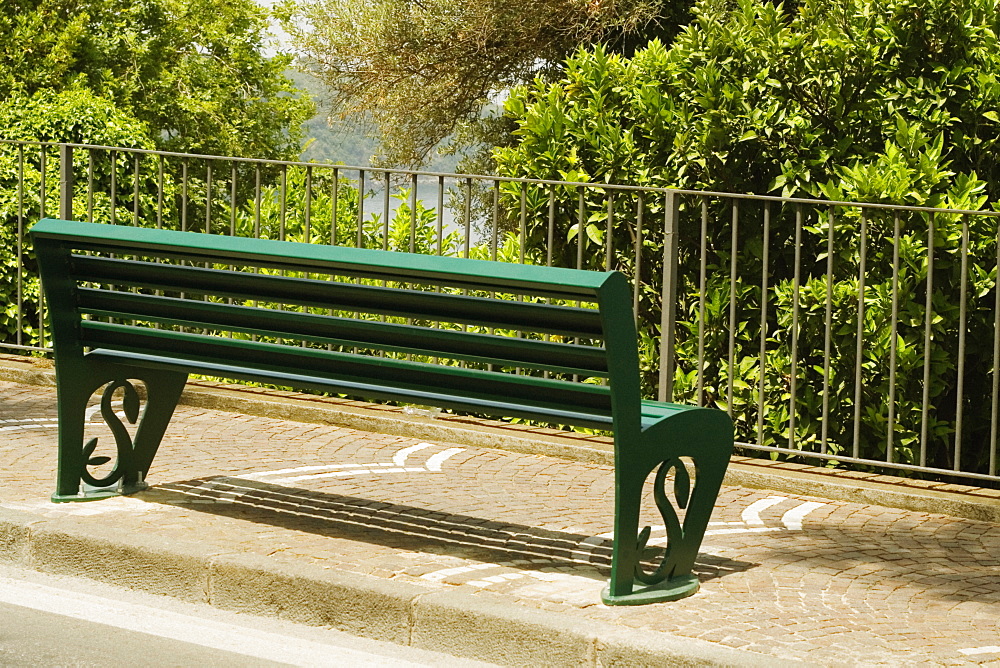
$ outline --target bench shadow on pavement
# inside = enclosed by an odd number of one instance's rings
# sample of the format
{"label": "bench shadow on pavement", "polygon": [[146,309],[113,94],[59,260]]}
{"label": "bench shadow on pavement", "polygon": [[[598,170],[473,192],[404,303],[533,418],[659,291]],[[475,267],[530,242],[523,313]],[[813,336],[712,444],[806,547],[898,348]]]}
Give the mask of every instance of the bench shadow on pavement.
{"label": "bench shadow on pavement", "polygon": [[[160,484],[141,494],[148,500],[198,511],[323,536],[364,542],[406,551],[425,551],[489,563],[515,563],[532,569],[544,560],[550,566],[565,567],[575,575],[603,580],[609,576],[611,560],[611,540],[607,539],[401,504],[283,486],[254,480],[220,476]],[[693,571],[703,582],[750,569],[760,564],[701,553]],[[662,549],[648,549],[646,568],[651,568]]]}

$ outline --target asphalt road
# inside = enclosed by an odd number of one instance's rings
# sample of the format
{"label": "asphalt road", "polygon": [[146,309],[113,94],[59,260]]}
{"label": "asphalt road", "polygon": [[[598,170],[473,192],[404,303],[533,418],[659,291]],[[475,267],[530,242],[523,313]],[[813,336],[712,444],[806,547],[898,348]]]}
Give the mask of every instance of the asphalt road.
{"label": "asphalt road", "polygon": [[234,613],[69,578],[55,578],[28,571],[0,568],[0,666],[15,668],[86,668],[112,665],[162,667],[262,668],[276,666],[374,666],[388,668],[409,668],[419,666],[486,666],[440,654],[355,637],[335,631]]}

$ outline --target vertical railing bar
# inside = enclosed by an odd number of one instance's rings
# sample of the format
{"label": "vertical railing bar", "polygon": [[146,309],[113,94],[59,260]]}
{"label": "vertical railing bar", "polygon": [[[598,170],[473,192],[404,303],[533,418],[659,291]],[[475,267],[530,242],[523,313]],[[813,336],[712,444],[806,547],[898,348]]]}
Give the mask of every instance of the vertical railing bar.
{"label": "vertical railing bar", "polygon": [[140,199],[139,201],[140,185],[140,157],[137,153],[133,158],[134,177],[133,188],[133,225],[138,227],[139,223]]}
{"label": "vertical railing bar", "polygon": [[963,440],[964,398],[966,346],[967,304],[969,240],[970,233],[968,215],[962,215],[962,240],[960,288],[957,373],[956,385],[955,434],[953,467],[955,471],[961,471],[961,460]]}
{"label": "vertical railing bar", "polygon": [[[311,222],[313,167],[307,165],[305,176],[304,226],[303,237],[304,243],[312,243],[311,238]],[[300,346],[304,348],[308,346],[305,339],[300,340]],[[311,311],[310,307],[302,306],[301,310],[307,313]],[[310,272],[305,272],[305,278],[310,279]]]}
{"label": "vertical railing bar", "polygon": [[520,187],[520,209],[519,232],[519,263],[523,264],[525,260],[526,226],[526,183],[521,182]]}
{"label": "vertical railing bar", "polygon": [[[437,240],[436,245],[437,256],[443,255],[443,244],[444,234],[443,223],[445,207],[444,206],[445,176],[438,176],[436,192],[436,234]],[[434,329],[440,329],[442,324],[439,320],[435,320],[432,325]],[[434,290],[439,293],[442,292],[441,286],[437,285]],[[439,358],[435,357],[433,363],[438,363]]]}
{"label": "vertical railing bar", "polygon": [[410,202],[411,215],[409,235],[409,252],[416,253],[416,234],[417,220],[418,184],[417,175],[414,171],[411,175]]}
{"label": "vertical railing bar", "polygon": [[[583,269],[584,246],[586,242],[586,233],[585,225],[586,221],[585,210],[585,194],[583,186],[576,186],[578,196],[577,227],[577,242],[576,269]],[[578,382],[581,377],[577,374],[573,374],[573,381]],[[574,337],[574,343],[579,345],[580,341],[580,337]],[[579,300],[574,304],[578,307],[582,304]]]}
{"label": "vertical railing bar", "polygon": [[[465,185],[464,212],[463,211],[464,223],[464,230],[463,257],[469,258],[471,254],[471,230],[472,208],[472,179],[467,177]],[[469,325],[464,322],[461,326],[462,331],[468,331]],[[460,367],[466,368],[469,364],[463,360]],[[463,295],[469,295],[469,290],[462,290]]]}
{"label": "vertical railing bar", "polygon": [[614,269],[613,244],[614,216],[614,202],[615,192],[613,191],[605,191],[607,202],[607,226],[605,243],[606,247],[606,271],[611,271]]}
{"label": "vertical railing bar", "polygon": [[236,236],[236,214],[238,191],[238,171],[235,161],[231,166],[230,202],[230,229],[229,236]]}
{"label": "vertical railing bar", "polygon": [[[282,164],[281,167],[279,181],[279,199],[278,203],[279,223],[278,237],[280,241],[286,240],[287,224],[287,210],[288,194],[287,190],[288,186],[287,178],[288,168],[286,164]],[[286,308],[285,304],[279,304],[278,309],[284,311]],[[279,275],[285,276],[287,272],[283,269],[279,271]]]}
{"label": "vertical railing bar", "polygon": [[[555,239],[555,186],[550,186],[548,190],[548,213],[547,232],[546,255],[546,266],[551,267],[553,259],[553,250]],[[543,378],[549,378],[550,374],[548,370],[543,371]],[[544,334],[543,340],[550,341],[550,335]],[[551,303],[551,299],[546,299],[546,303]]]}
{"label": "vertical railing bar", "polygon": [[855,370],[854,405],[852,456],[856,458],[860,457],[861,403],[863,384],[863,357],[864,349],[863,345],[864,331],[865,301],[865,288],[868,223],[866,210],[862,210],[860,220],[858,300],[858,307]]}
{"label": "vertical railing bar", "polygon": [[[339,188],[339,168],[333,167],[332,183],[331,204],[330,246],[336,246],[338,237]],[[335,315],[335,310],[331,307],[328,311],[328,315],[332,316]],[[327,350],[332,351],[334,348],[333,344],[327,344]],[[328,280],[333,281],[335,276],[328,274]]]}
{"label": "vertical railing bar", "polygon": [[499,238],[500,197],[500,184],[499,180],[493,180],[493,202],[492,225],[490,247],[490,260],[497,261]]}
{"label": "vertical railing bar", "polygon": [[[526,221],[527,217],[526,202],[526,183],[521,181],[520,188],[520,209],[519,232],[519,263],[524,264],[525,260],[526,230]],[[523,372],[518,366],[515,370],[515,375],[519,375]],[[522,331],[518,331],[514,334],[519,338],[523,337]],[[522,301],[520,294],[515,297],[518,302]]]}
{"label": "vertical railing bar", "polygon": [[[409,244],[409,252],[414,253],[416,249],[417,204],[417,190],[418,186],[417,175],[415,172],[410,175],[410,199],[409,203],[410,207]],[[413,360],[413,355],[407,353],[406,360]],[[414,319],[407,319],[407,324],[411,325]]]}
{"label": "vertical railing bar", "polygon": [[23,277],[24,251],[23,247],[24,231],[24,146],[20,144],[17,147],[18,157],[17,202],[17,261],[16,282],[17,304],[17,328],[16,341],[17,345],[24,345],[23,308],[24,301],[23,288]]}
{"label": "vertical railing bar", "polygon": [[891,463],[894,459],[895,403],[897,359],[898,314],[899,292],[899,269],[901,230],[901,221],[900,216],[897,212],[894,216],[891,308],[889,376],[888,412],[888,419],[886,441],[886,461]]}
{"label": "vertical railing bar", "polygon": [[[164,156],[161,154],[157,154],[157,192],[156,215],[156,229],[162,229],[163,225],[164,191]],[[155,323],[155,329],[162,329],[163,325],[160,323]],[[160,290],[156,290],[155,294],[160,296],[164,293]],[[93,158],[93,149],[91,149],[91,161]],[[157,262],[164,262],[164,259],[158,259]]]}
{"label": "vertical railing bar", "polygon": [[[284,241],[286,237],[287,196],[287,165],[282,164],[281,168],[279,182],[279,240]],[[284,276],[284,270],[280,273]]]}
{"label": "vertical railing bar", "polygon": [[830,373],[832,337],[833,273],[834,251],[834,226],[835,222],[834,209],[830,206],[828,214],[826,288],[824,331],[823,379],[822,400],[821,452],[826,453],[828,448],[830,408],[829,403],[830,395]]}
{"label": "vertical railing bar", "polygon": [[[207,161],[205,167],[205,215],[204,234],[211,234],[211,211],[213,195],[213,170],[211,161]],[[207,302],[211,301],[210,295],[206,294],[202,296],[202,301]],[[209,260],[203,264],[206,269],[210,269],[213,265]],[[208,330],[203,329],[201,333],[207,333]]]}
{"label": "vertical railing bar", "polygon": [[733,401],[735,386],[735,344],[736,332],[737,268],[739,213],[739,199],[732,199],[732,226],[730,260],[729,336],[728,347],[727,411],[733,412]]}
{"label": "vertical railing bar", "polygon": [[795,438],[797,402],[798,346],[801,270],[801,255],[803,216],[802,204],[798,204],[796,208],[795,238],[793,277],[791,340],[791,372],[789,382],[789,427],[788,446],[790,450],[795,448]]}
{"label": "vertical railing bar", "polygon": [[[555,211],[556,209],[555,186],[550,186],[548,193],[548,213],[547,232],[546,255],[546,266],[552,266],[553,260],[553,251],[555,240]],[[543,378],[550,378],[550,373],[546,370],[543,374]],[[546,334],[542,337],[546,341],[550,340],[550,336]],[[551,303],[550,298],[545,301]]]}
{"label": "vertical railing bar", "polygon": [[680,203],[678,194],[669,190],[665,197],[663,243],[663,267],[661,305],[661,333],[659,369],[658,400],[662,402],[673,400],[674,391],[673,385],[674,367],[674,332],[676,324],[676,310],[678,247],[677,233]]}
{"label": "vertical railing bar", "polygon": [[46,147],[42,145],[39,149],[39,158],[40,174],[39,193],[40,198],[39,207],[39,219],[47,218],[46,211],[47,172]]}
{"label": "vertical railing bar", "polygon": [[339,195],[339,168],[333,168],[332,187],[331,197],[332,197],[331,213],[330,244],[336,246],[338,241]]}
{"label": "vertical railing bar", "polygon": [[[383,186],[383,210],[382,233],[382,249],[386,252],[389,248],[389,235],[390,231],[389,220],[390,194],[390,173],[387,171],[382,173],[384,181]],[[379,321],[386,322],[387,318],[383,313],[378,316]],[[387,353],[383,350],[378,350],[378,357],[385,357]],[[387,281],[382,279],[381,284],[383,287],[387,285]]]}
{"label": "vertical railing bar", "polygon": [[[230,212],[229,237],[236,237],[236,210],[238,191],[238,174],[237,163],[231,163],[229,205]],[[235,338],[235,331],[229,331],[228,336],[231,339]],[[231,297],[226,301],[231,305],[235,304],[235,299]],[[230,264],[230,269],[235,268]]]}
{"label": "vertical railing bar", "polygon": [[[307,166],[305,177],[305,200],[304,223],[304,243],[312,243],[311,238],[311,217],[313,182],[313,166]],[[305,276],[308,278],[308,274]]]}
{"label": "vertical railing bar", "polygon": [[473,182],[471,178],[466,178],[466,192],[464,212],[464,257],[469,259],[471,251],[471,230],[472,208],[472,186]]}
{"label": "vertical railing bar", "polygon": [[[46,174],[47,170],[46,161],[46,147],[41,145],[39,162],[40,166],[40,192],[39,190],[40,200],[39,206],[40,212],[40,218],[46,218]],[[45,347],[45,309],[44,294],[39,290],[38,299],[39,333],[39,347]]]}
{"label": "vertical railing bar", "polygon": [[59,144],[59,190],[60,194],[59,217],[64,220],[74,220],[73,207],[74,191],[75,187],[74,180],[75,173],[73,161],[74,149],[66,144]]}
{"label": "vertical railing bar", "polygon": [[383,242],[382,244],[383,250],[388,250],[389,246],[390,224],[389,215],[389,211],[391,203],[390,180],[390,172],[383,172],[384,181],[383,204],[383,221],[382,230]]}
{"label": "vertical railing bar", "polygon": [[552,266],[555,226],[555,190],[554,186],[550,186],[548,193],[548,213],[547,232],[546,255],[546,266]]}
{"label": "vertical railing bar", "polygon": [[[212,164],[210,161],[206,163],[205,201],[205,223],[204,232],[211,235],[211,213],[213,194],[213,173]],[[210,267],[210,262],[205,266]]]}
{"label": "vertical railing bar", "polygon": [[437,188],[437,219],[436,223],[437,243],[437,253],[439,256],[443,254],[443,229],[444,207],[444,176],[439,176]]}
{"label": "vertical railing bar", "polygon": [[998,442],[998,413],[1000,413],[1000,218],[997,218],[998,224],[996,238],[996,257],[994,287],[995,296],[994,307],[993,371],[991,401],[991,420],[989,465],[988,474],[997,476]]}
{"label": "vertical railing bar", "polygon": [[638,325],[639,311],[640,288],[642,281],[642,267],[641,263],[643,243],[644,191],[639,191],[637,198],[636,227],[634,249],[633,307],[633,313]]}
{"label": "vertical railing bar", "polygon": [[94,149],[88,149],[87,190],[87,222],[93,222],[94,187]]}
{"label": "vertical railing bar", "polygon": [[920,466],[926,466],[926,462],[928,446],[931,358],[933,311],[933,274],[935,238],[935,229],[934,218],[931,214],[928,219],[927,268],[925,304],[923,379],[921,416]]}
{"label": "vertical railing bar", "polygon": [[[253,238],[259,239],[261,235],[261,219],[262,197],[262,179],[260,163],[254,163],[255,179],[254,206],[254,223]],[[250,340],[257,341],[257,334],[252,334]],[[254,267],[254,274],[259,273],[259,267]],[[256,307],[258,303],[255,299],[252,303]]]}
{"label": "vertical railing bar", "polygon": [[259,164],[255,164],[255,183],[254,206],[254,226],[253,237],[259,239],[261,234],[261,218],[262,196],[262,177]]}
{"label": "vertical railing bar", "polygon": [[164,191],[164,155],[158,155],[157,180],[157,221],[156,223],[157,229],[162,229],[163,223]]}
{"label": "vertical railing bar", "polygon": [[763,212],[761,296],[760,317],[760,339],[758,393],[757,440],[758,445],[764,445],[764,419],[766,388],[766,377],[767,359],[766,354],[769,283],[769,247],[771,203],[765,202]]}
{"label": "vertical railing bar", "polygon": [[117,192],[117,152],[111,150],[110,155],[111,168],[110,195],[110,224],[116,224]]}
{"label": "vertical railing bar", "polygon": [[696,401],[698,406],[703,406],[705,399],[704,395],[705,373],[705,343],[706,329],[705,325],[707,292],[707,245],[708,223],[708,198],[703,196],[701,200],[701,218],[699,252],[699,290],[698,313],[698,343]]}
{"label": "vertical railing bar", "polygon": [[187,209],[188,187],[188,163],[186,159],[182,163],[182,187],[181,212],[181,231],[187,231]]}
{"label": "vertical railing bar", "polygon": [[356,245],[359,248],[363,247],[364,204],[365,194],[365,170],[359,170],[358,206],[357,236]]}

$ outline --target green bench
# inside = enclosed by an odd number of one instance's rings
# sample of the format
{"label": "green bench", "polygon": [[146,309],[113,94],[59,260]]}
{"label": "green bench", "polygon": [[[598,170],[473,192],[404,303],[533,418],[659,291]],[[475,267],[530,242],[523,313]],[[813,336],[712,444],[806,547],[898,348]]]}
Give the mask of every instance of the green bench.
{"label": "green bench", "polygon": [[[630,284],[620,272],[597,272],[47,219],[30,230],[50,316],[55,353],[59,427],[57,501],[87,500],[140,490],[186,380],[190,373],[346,395],[370,400],[414,403],[479,414],[614,431],[616,489],[612,573],[602,599],[609,604],[635,604],[676,599],[696,592],[699,583],[691,572],[734,445],[730,417],[718,410],[642,400]],[[96,438],[84,443],[84,415],[89,398],[103,386],[102,412],[116,438],[116,460],[111,471],[99,478],[89,469],[112,460],[94,455]],[[668,545],[656,566],[646,570],[642,562],[650,530],[638,528],[644,481],[655,471],[653,497],[666,526]],[[124,391],[124,413],[134,424],[139,418],[140,396],[131,381],[144,383],[146,406],[133,441],[110,405],[112,394]]]}

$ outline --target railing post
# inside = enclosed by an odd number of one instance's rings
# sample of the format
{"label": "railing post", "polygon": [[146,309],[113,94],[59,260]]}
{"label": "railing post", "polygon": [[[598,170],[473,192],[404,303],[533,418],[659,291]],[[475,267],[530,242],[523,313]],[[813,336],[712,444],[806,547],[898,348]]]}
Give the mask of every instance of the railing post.
{"label": "railing post", "polygon": [[64,220],[73,220],[73,195],[74,183],[73,160],[73,151],[72,147],[65,144],[59,144],[60,175],[59,182],[60,203],[59,206],[59,217]]}
{"label": "railing post", "polygon": [[663,276],[662,285],[660,360],[658,401],[672,401],[673,395],[675,352],[675,334],[676,320],[678,245],[677,230],[679,215],[680,200],[677,192],[669,191],[666,196],[664,212],[663,259]]}

